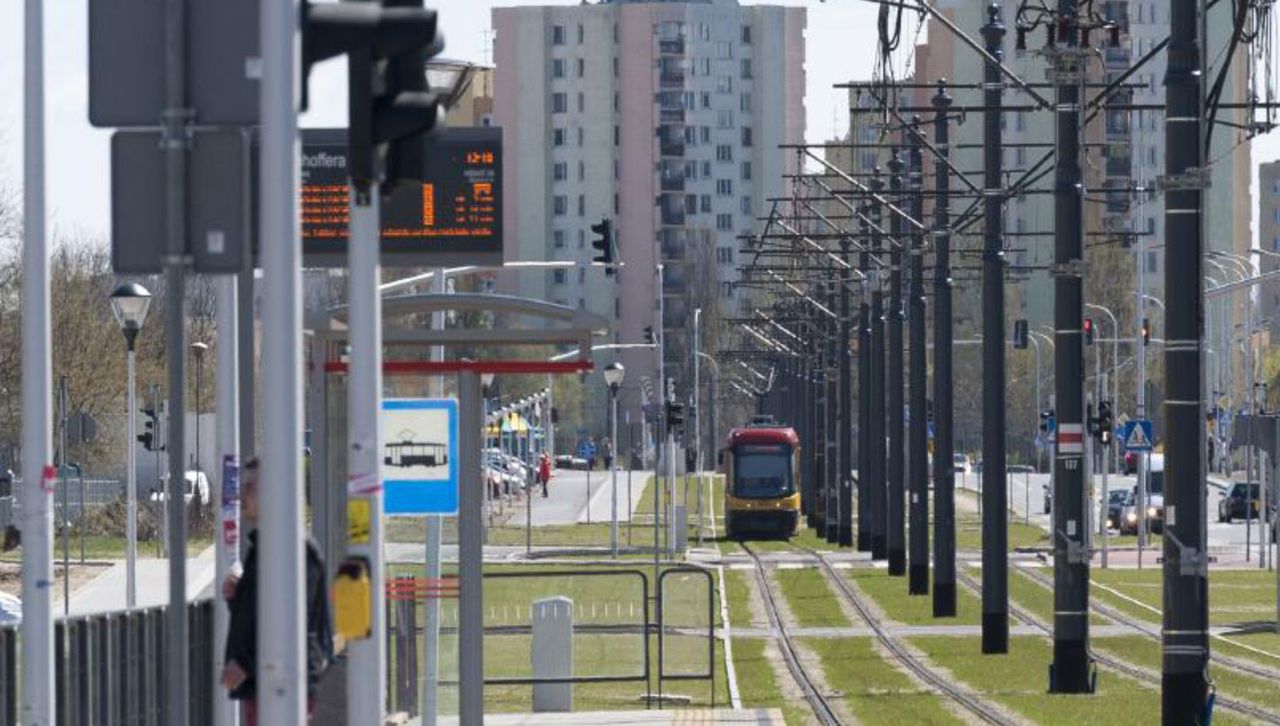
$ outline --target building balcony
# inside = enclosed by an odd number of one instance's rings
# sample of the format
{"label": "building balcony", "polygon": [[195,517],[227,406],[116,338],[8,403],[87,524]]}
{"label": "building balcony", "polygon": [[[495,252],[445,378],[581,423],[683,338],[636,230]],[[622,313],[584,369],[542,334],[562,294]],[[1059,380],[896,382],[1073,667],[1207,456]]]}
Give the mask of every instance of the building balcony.
{"label": "building balcony", "polygon": [[672,40],[659,40],[659,53],[663,55],[683,55],[685,52],[685,41],[682,39],[676,39]]}
{"label": "building balcony", "polygon": [[686,217],[683,209],[673,210],[675,209],[662,209],[660,215],[660,221],[663,226],[680,226],[684,225]]}
{"label": "building balcony", "polygon": [[665,89],[674,88],[683,88],[686,80],[686,75],[682,72],[677,72],[665,71],[659,74],[659,81],[660,87]]}
{"label": "building balcony", "polygon": [[685,146],[683,141],[677,142],[661,141],[659,145],[660,156],[665,157],[683,157],[685,152]]}
{"label": "building balcony", "polygon": [[660,189],[664,192],[682,192],[685,188],[685,179],[682,173],[680,174],[662,174],[660,178]]}
{"label": "building balcony", "polygon": [[686,117],[685,110],[682,108],[669,109],[665,108],[660,108],[659,115],[659,122],[663,124],[684,124]]}

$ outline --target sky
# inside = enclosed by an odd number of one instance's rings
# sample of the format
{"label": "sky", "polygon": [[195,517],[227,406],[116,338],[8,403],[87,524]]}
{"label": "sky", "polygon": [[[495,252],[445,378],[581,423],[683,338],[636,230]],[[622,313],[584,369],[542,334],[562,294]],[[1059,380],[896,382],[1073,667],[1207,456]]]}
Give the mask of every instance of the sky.
{"label": "sky", "polygon": [[[56,232],[107,240],[110,226],[109,150],[110,130],[92,128],[87,121],[87,0],[54,0],[45,2],[47,184],[50,217]],[[808,7],[806,78],[807,142],[821,142],[843,133],[847,123],[845,92],[832,88],[837,83],[870,77],[874,60],[876,4],[860,0],[774,0],[770,3]],[[6,0],[0,3],[0,181],[0,195],[21,190],[22,80],[22,1]],[[444,56],[483,63],[491,58],[490,10],[495,6],[577,4],[582,0],[427,0],[438,11],[446,42]],[[336,59],[316,67],[311,76],[311,110],[300,120],[304,126],[345,126],[345,62]],[[1280,158],[1280,132],[1255,144],[1254,162]],[[910,48],[914,30],[910,25],[904,32],[903,55]]]}

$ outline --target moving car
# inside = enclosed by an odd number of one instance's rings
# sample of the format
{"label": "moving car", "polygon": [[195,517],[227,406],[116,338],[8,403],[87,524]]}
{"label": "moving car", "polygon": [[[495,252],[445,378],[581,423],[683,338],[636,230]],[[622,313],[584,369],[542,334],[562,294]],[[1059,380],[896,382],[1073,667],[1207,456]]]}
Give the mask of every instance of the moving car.
{"label": "moving car", "polygon": [[[184,502],[190,504],[198,490],[200,497],[200,501],[205,504],[210,504],[210,491],[208,478],[203,471],[193,470],[187,470],[184,475],[185,485]],[[153,502],[162,502],[167,500],[166,491],[158,491],[153,489],[149,498]],[[167,491],[168,475],[167,472],[162,479]]]}
{"label": "moving car", "polygon": [[1107,514],[1106,525],[1108,529],[1119,529],[1125,506],[1132,494],[1132,490],[1117,489],[1113,489],[1108,492]]}
{"label": "moving car", "polygon": [[1229,488],[1220,494],[1221,498],[1218,503],[1218,522],[1229,522],[1237,518],[1245,518],[1252,519],[1257,517],[1260,511],[1260,487],[1258,482],[1233,482]]}
{"label": "moving car", "polygon": [[[1163,532],[1164,513],[1163,500],[1163,495],[1153,493],[1148,495],[1146,505],[1146,529],[1148,533],[1158,534]],[[1136,491],[1129,491],[1127,495],[1126,502],[1122,512],[1119,530],[1121,534],[1138,534],[1138,516]]]}

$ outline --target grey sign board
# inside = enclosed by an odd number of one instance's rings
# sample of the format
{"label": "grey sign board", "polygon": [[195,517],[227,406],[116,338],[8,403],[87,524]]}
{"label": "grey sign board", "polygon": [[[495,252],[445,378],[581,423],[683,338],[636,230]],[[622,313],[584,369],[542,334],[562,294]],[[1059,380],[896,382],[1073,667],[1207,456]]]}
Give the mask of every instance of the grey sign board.
{"label": "grey sign board", "polygon": [[[195,271],[206,273],[233,273],[242,270],[243,257],[250,241],[250,197],[253,187],[250,171],[250,142],[247,132],[231,129],[195,131],[187,157],[187,253],[192,257]],[[121,131],[112,136],[112,265],[116,273],[145,274],[161,272],[167,252],[165,233],[165,167],[159,131]]]}
{"label": "grey sign board", "polygon": [[1231,447],[1254,446],[1263,450],[1272,456],[1276,455],[1277,429],[1277,414],[1242,414],[1234,417],[1231,430]]}
{"label": "grey sign board", "polygon": [[[96,127],[159,128],[165,104],[165,0],[89,0],[89,120]],[[187,106],[195,112],[191,122],[198,125],[257,125],[259,117],[259,0],[201,0],[187,3]]]}

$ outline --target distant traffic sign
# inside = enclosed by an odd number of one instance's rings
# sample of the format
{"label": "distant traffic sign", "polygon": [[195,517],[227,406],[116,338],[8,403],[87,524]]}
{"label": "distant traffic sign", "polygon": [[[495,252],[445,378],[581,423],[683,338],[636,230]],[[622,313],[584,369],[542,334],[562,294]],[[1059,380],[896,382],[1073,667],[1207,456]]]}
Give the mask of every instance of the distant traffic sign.
{"label": "distant traffic sign", "polygon": [[383,451],[381,471],[384,489],[384,510],[386,514],[456,514],[458,510],[459,477],[458,454],[458,405],[456,399],[386,399],[382,403]]}
{"label": "distant traffic sign", "polygon": [[1125,424],[1123,431],[1126,449],[1130,451],[1150,451],[1152,447],[1152,423],[1148,420],[1131,420]]}

